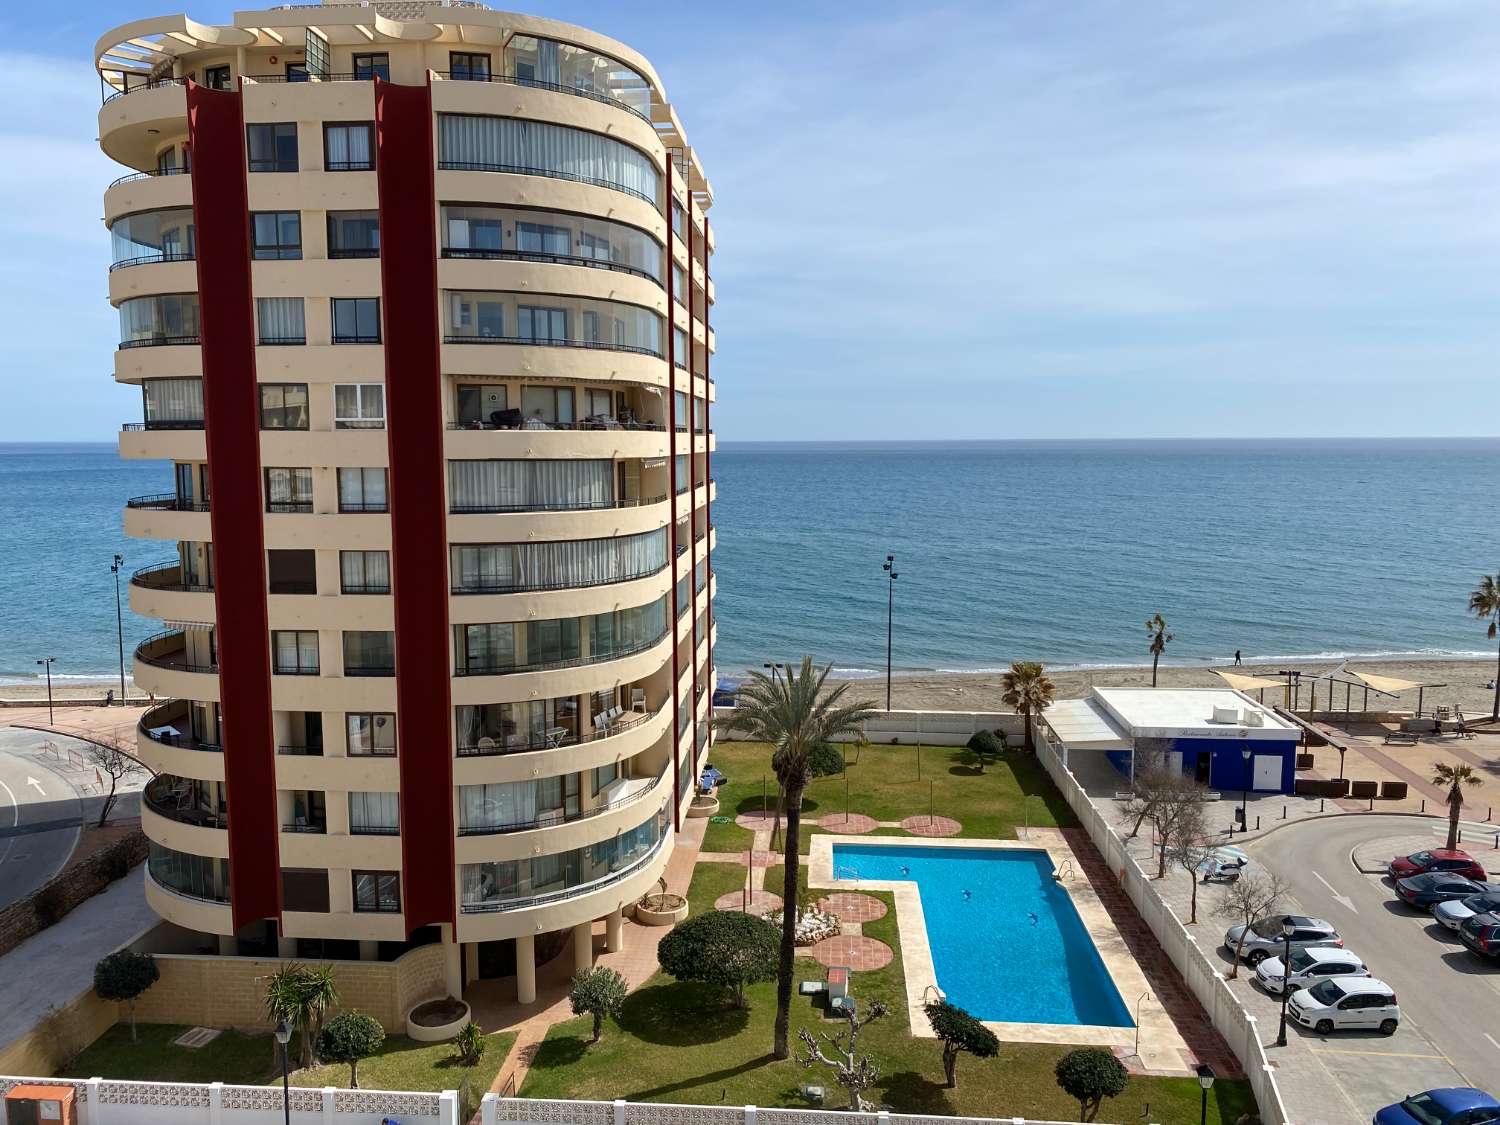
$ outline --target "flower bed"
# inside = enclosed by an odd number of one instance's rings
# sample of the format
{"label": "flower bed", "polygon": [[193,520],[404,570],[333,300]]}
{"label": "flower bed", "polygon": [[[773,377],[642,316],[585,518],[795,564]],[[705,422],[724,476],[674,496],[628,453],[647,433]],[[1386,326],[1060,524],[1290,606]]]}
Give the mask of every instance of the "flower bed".
{"label": "flower bed", "polygon": [[[837,917],[815,909],[809,909],[801,912],[796,924],[795,944],[799,946],[808,946],[840,934],[841,926]],[[783,923],[783,911],[777,910],[766,915],[767,919],[779,928]]]}

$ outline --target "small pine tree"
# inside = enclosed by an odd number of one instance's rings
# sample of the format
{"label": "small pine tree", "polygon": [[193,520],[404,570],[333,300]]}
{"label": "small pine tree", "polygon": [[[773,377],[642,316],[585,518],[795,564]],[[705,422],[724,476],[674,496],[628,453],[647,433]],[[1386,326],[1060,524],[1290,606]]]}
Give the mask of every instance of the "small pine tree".
{"label": "small pine tree", "polygon": [[1064,1055],[1055,1065],[1055,1074],[1058,1085],[1067,1093],[1078,1100],[1080,1105],[1080,1121],[1092,1121],[1105,1097],[1116,1097],[1124,1091],[1128,1080],[1128,1074],[1122,1063],[1107,1049],[1095,1047],[1074,1049]]}
{"label": "small pine tree", "polygon": [[322,1027],[317,1043],[318,1054],[325,1062],[347,1062],[350,1067],[350,1089],[358,1089],[357,1068],[359,1061],[376,1054],[384,1043],[385,1032],[378,1020],[357,1010],[349,1010],[334,1017]]}
{"label": "small pine tree", "polygon": [[657,960],[664,971],[678,980],[700,981],[733,990],[737,1006],[745,1007],[744,984],[773,979],[777,975],[780,935],[776,926],[762,918],[736,911],[711,910],[677,925],[660,941]]}
{"label": "small pine tree", "polygon": [[573,1015],[592,1014],[592,1042],[598,1042],[601,1037],[604,1018],[618,1016],[626,997],[627,987],[624,978],[616,971],[607,967],[597,966],[581,970],[574,976],[569,997]]}
{"label": "small pine tree", "polygon": [[104,957],[96,964],[94,974],[94,990],[102,999],[128,1003],[132,1041],[136,1041],[135,1000],[160,978],[160,972],[150,954],[135,953],[125,948]]}
{"label": "small pine tree", "polygon": [[956,1088],[956,1064],[959,1052],[968,1052],[979,1058],[990,1058],[999,1054],[999,1040],[993,1032],[966,1010],[945,1001],[925,1004],[924,1009],[934,1033],[943,1044],[943,1064],[948,1088]]}

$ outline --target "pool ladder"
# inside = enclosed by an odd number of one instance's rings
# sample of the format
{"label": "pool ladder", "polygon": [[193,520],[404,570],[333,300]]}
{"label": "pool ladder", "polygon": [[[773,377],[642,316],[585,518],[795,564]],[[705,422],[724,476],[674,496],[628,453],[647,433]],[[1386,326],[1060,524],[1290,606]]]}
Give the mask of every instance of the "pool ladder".
{"label": "pool ladder", "polygon": [[835,881],[842,881],[846,879],[858,881],[861,878],[859,872],[855,868],[847,866],[840,866],[835,868]]}
{"label": "pool ladder", "polygon": [[1062,882],[1067,878],[1073,875],[1073,864],[1071,859],[1066,859],[1062,865],[1053,871],[1053,877],[1056,882]]}

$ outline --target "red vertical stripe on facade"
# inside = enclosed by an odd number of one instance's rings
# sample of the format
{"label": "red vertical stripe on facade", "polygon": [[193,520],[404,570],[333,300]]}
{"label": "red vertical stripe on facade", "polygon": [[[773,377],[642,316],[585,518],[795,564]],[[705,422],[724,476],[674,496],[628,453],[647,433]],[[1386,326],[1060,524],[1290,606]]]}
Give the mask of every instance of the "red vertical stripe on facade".
{"label": "red vertical stripe on facade", "polygon": [[439,325],[432,105],[430,88],[398,85],[376,80],[376,120],[382,286],[394,606],[403,909],[408,933],[423,925],[455,922],[455,866],[445,472]]}
{"label": "red vertical stripe on facade", "polygon": [[700,750],[698,739],[698,710],[700,695],[698,660],[698,594],[696,581],[697,503],[698,480],[696,449],[696,389],[693,330],[693,306],[694,226],[692,219],[692,195],[689,191],[686,210],[685,234],[688,264],[685,294],[689,325],[688,340],[688,413],[685,421],[688,427],[689,495],[690,590],[691,703],[692,748],[690,752],[696,780]]}
{"label": "red vertical stripe on facade", "polygon": [[[713,528],[711,485],[712,481],[711,394],[710,372],[711,350],[709,346],[710,305],[708,293],[710,251],[709,234],[709,219],[705,213],[703,242],[705,351],[704,369],[705,389],[704,403],[705,465],[704,471],[706,535],[711,535]],[[705,555],[706,585],[705,630],[709,643],[706,671],[711,674],[715,668],[713,640],[712,540],[706,542]],[[713,726],[710,722],[703,751],[705,761],[713,740]],[[712,679],[709,684],[710,695],[709,716],[713,715]],[[702,762],[697,768],[701,770]]]}
{"label": "red vertical stripe on facade", "polygon": [[227,804],[232,917],[235,928],[266,917],[280,920],[279,836],[259,441],[259,416],[242,103],[239,92],[209,90],[189,82],[187,96],[199,298],[203,388],[214,555],[214,587]]}
{"label": "red vertical stripe on facade", "polygon": [[665,198],[668,279],[668,317],[666,351],[669,376],[668,404],[670,520],[669,545],[673,560],[673,587],[669,608],[672,660],[671,694],[673,713],[671,756],[674,785],[674,828],[681,830],[680,718],[677,591],[679,559],[677,552],[677,483],[676,460],[677,439],[676,418],[675,308],[670,281],[673,258],[673,161],[669,151],[666,163]]}

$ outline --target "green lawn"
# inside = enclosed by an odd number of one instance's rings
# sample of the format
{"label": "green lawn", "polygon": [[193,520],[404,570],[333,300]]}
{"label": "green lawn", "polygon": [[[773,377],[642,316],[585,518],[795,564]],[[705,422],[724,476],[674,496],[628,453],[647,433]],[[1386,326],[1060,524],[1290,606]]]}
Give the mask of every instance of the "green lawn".
{"label": "green lawn", "polygon": [[[1075,824],[1070,811],[1033,756],[1015,750],[979,770],[972,755],[966,748],[871,745],[861,749],[848,746],[847,809],[889,822],[931,811],[960,820],[965,837],[1014,838],[1016,828],[1026,822],[1029,796],[1029,823],[1046,826]],[[770,767],[770,747],[756,742],[716,742],[710,761],[730,778],[719,788],[720,814],[732,818],[737,814],[775,808],[777,783]],[[812,780],[804,796],[801,853],[806,855],[811,835],[821,830],[809,822],[846,810],[846,777],[836,775]],[[753,834],[731,822],[708,825],[703,846],[704,851],[734,852],[748,850]]]}
{"label": "green lawn", "polygon": [[[113,1026],[60,1074],[64,1077],[106,1076],[115,1079],[253,1085],[280,1082],[280,1068],[274,1040],[268,1033],[249,1035],[226,1030],[202,1049],[177,1047],[170,1042],[189,1028],[185,1025],[139,1025],[139,1041],[132,1043],[127,1023]],[[460,1066],[451,1043],[425,1044],[400,1036],[388,1036],[381,1053],[360,1063],[361,1087],[372,1089],[426,1091],[458,1089],[467,1077],[473,1103],[487,1091],[514,1041],[514,1032],[488,1035],[488,1048],[477,1067]],[[349,1086],[349,1071],[345,1064],[293,1071],[290,1083],[299,1087]]]}
{"label": "green lawn", "polygon": [[[618,1023],[608,1023],[601,1043],[590,1045],[588,1020],[570,1020],[551,1029],[521,1091],[523,1097],[595,1098],[737,1105],[799,1106],[801,1085],[812,1081],[831,1088],[830,1104],[842,1104],[828,1072],[770,1059],[775,1003],[773,982],[748,987],[749,1011],[728,1007],[714,991],[658,974],[629,996]],[[885,1076],[874,1096],[899,1112],[1075,1119],[1078,1107],[1057,1088],[1052,1068],[1067,1048],[1040,1044],[1003,1044],[999,1060],[960,1060],[958,1090],[944,1089],[940,1050],[935,1041],[910,1035],[895,912],[862,928],[894,949],[895,960],[883,970],[856,974],[853,994],[864,1003],[879,998],[892,1010],[863,1033],[862,1042]],[[923,748],[921,781],[916,778],[916,748],[880,746],[859,751],[849,768],[850,809],[886,821],[927,812],[929,781],[936,813],[960,819],[966,836],[1009,838],[1024,820],[1023,801],[1029,793],[1031,824],[1073,824],[1067,808],[1031,757],[1011,752],[979,773],[964,749]],[[1102,1121],[1196,1122],[1200,1095],[1196,1079],[1133,1077],[1125,1095],[1100,1109]],[[731,778],[720,790],[721,811],[729,815],[760,809],[762,775],[774,809],[775,789],[764,745],[720,742],[711,760]],[[731,864],[699,863],[687,895],[696,914],[744,878],[744,869]],[[1247,1083],[1220,1080],[1211,1094],[1208,1121],[1228,1123],[1253,1106]],[[844,777],[814,780],[803,808],[809,820],[844,808]],[[751,833],[732,824],[709,825],[704,850],[739,852],[749,847]],[[834,1028],[808,998],[793,997],[793,1030]],[[779,865],[765,869],[763,886],[780,894],[785,870]],[[798,958],[799,979],[815,979],[822,972],[815,962]]]}

